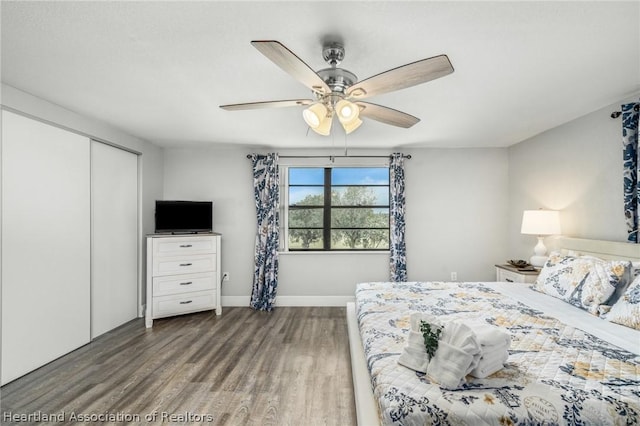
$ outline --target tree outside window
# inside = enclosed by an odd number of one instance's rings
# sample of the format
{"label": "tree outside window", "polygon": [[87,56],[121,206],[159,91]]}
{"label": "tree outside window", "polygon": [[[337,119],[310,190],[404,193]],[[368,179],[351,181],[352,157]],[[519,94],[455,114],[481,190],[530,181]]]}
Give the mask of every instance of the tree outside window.
{"label": "tree outside window", "polygon": [[289,171],[288,240],[290,250],[389,250],[389,173],[387,167],[361,167],[305,168],[291,167]]}

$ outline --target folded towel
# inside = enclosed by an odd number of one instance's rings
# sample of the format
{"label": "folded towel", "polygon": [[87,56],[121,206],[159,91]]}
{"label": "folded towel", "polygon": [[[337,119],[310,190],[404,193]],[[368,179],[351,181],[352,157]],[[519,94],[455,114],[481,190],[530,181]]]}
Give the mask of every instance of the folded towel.
{"label": "folded towel", "polygon": [[406,345],[398,360],[399,364],[416,371],[426,373],[430,359],[427,353],[423,334],[420,330],[420,322],[425,321],[437,325],[441,324],[433,317],[425,314],[415,312],[410,315],[411,329],[407,336]]}
{"label": "folded towel", "polygon": [[511,340],[510,332],[502,328],[485,323],[480,324],[469,324],[474,328],[478,342],[482,347],[489,346],[496,346],[500,347],[504,345],[510,346]]}
{"label": "folded towel", "polygon": [[403,351],[398,359],[398,364],[402,365],[406,367],[419,372],[426,373],[430,360],[423,345],[421,349],[420,348],[410,347],[408,346],[403,349]]}
{"label": "folded towel", "polygon": [[476,367],[481,354],[481,349],[476,339],[475,333],[468,325],[455,321],[445,324],[436,352],[427,367],[427,376],[443,388],[448,389],[457,389],[464,381],[465,377],[472,369]]}

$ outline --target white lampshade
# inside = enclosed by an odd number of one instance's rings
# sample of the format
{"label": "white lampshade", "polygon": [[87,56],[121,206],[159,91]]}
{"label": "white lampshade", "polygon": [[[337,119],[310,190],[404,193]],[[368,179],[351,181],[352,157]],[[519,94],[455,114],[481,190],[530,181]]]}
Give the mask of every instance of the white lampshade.
{"label": "white lampshade", "polygon": [[342,99],[336,103],[336,110],[338,118],[343,125],[351,123],[358,119],[359,113],[359,107],[355,104],[346,100]]}
{"label": "white lampshade", "polygon": [[347,135],[348,134],[349,134],[355,130],[362,124],[362,120],[361,120],[358,118],[348,123],[341,123]]}
{"label": "white lampshade", "polygon": [[317,133],[324,136],[328,136],[330,134],[332,122],[332,117],[333,116],[329,115],[323,118],[318,126],[315,128],[312,127],[312,131],[313,130]]}
{"label": "white lampshade", "polygon": [[546,253],[547,249],[544,245],[543,236],[548,235],[560,234],[559,211],[541,210],[530,210],[524,211],[523,216],[521,230],[521,234],[537,235],[538,241],[534,249],[534,255],[529,259],[532,266],[540,268],[546,263],[547,258]]}
{"label": "white lampshade", "polygon": [[316,130],[320,126],[327,115],[327,109],[325,105],[321,103],[315,103],[308,108],[303,111],[303,117],[305,121],[312,129]]}
{"label": "white lampshade", "polygon": [[523,216],[521,230],[521,234],[538,235],[552,235],[561,234],[560,226],[559,213],[558,211],[544,210],[525,210]]}

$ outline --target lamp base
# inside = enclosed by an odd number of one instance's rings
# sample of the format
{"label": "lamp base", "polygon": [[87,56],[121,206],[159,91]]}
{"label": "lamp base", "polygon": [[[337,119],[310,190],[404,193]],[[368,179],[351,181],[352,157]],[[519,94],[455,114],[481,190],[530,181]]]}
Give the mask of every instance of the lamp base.
{"label": "lamp base", "polygon": [[534,255],[530,258],[530,262],[532,266],[539,268],[543,267],[546,262],[548,258],[546,255],[547,248],[544,245],[543,236],[538,236],[538,241],[534,249]]}
{"label": "lamp base", "polygon": [[547,256],[539,256],[535,255],[530,258],[530,264],[534,267],[538,268],[542,268],[545,264],[548,258]]}

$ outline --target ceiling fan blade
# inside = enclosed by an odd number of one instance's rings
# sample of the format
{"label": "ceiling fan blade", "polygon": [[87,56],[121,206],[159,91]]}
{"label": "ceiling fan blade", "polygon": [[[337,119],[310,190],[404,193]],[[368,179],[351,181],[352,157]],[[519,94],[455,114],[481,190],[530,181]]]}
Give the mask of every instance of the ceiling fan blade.
{"label": "ceiling fan blade", "polygon": [[440,55],[401,66],[373,76],[359,82],[351,86],[347,91],[347,96],[356,99],[363,99],[368,97],[402,89],[430,81],[452,73],[454,70],[447,56],[448,55]]}
{"label": "ceiling fan blade", "polygon": [[312,104],[314,101],[310,99],[297,99],[293,100],[268,101],[260,102],[256,102],[233,104],[224,105],[220,105],[220,108],[230,111],[241,110],[261,109],[266,108],[291,107],[295,106],[308,105]]}
{"label": "ceiling fan blade", "polygon": [[251,44],[269,59],[285,71],[314,92],[323,93],[330,93],[331,89],[319,75],[295,54],[278,41],[272,40],[264,41],[252,41]]}
{"label": "ceiling fan blade", "polygon": [[407,128],[411,127],[420,121],[420,119],[411,115],[388,107],[366,102],[356,102],[360,109],[359,115],[368,118],[387,124],[399,127]]}

